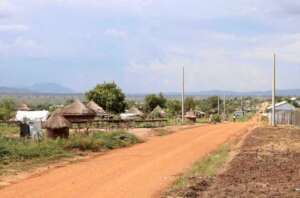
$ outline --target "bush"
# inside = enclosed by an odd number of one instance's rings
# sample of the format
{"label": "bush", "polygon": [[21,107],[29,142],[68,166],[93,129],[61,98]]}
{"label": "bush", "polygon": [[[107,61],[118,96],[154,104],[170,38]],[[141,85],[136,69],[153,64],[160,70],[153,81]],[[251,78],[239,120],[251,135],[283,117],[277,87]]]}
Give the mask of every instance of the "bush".
{"label": "bush", "polygon": [[99,132],[88,136],[82,135],[77,135],[73,136],[69,139],[67,141],[65,145],[65,148],[70,149],[78,149],[82,151],[90,150],[95,152],[98,151],[106,149],[112,149],[129,146],[130,145],[135,144],[140,142],[138,138],[135,136],[131,134],[124,132],[111,132],[107,133],[103,132]]}
{"label": "bush", "polygon": [[221,121],[221,119],[220,115],[216,114],[214,114],[211,118],[211,122],[218,123],[222,122]]}
{"label": "bush", "polygon": [[0,171],[4,166],[1,165],[10,165],[14,166],[14,162],[23,162],[27,161],[31,162],[40,162],[49,160],[58,159],[62,157],[68,157],[73,155],[75,153],[71,150],[77,149],[83,151],[91,151],[96,152],[109,149],[112,149],[129,146],[140,142],[140,140],[135,136],[131,134],[124,132],[111,132],[107,133],[103,132],[99,132],[91,135],[76,135],[72,136],[68,139],[59,139],[55,140],[47,139],[37,142],[27,139],[11,138],[0,135]]}
{"label": "bush", "polygon": [[65,148],[68,149],[78,149],[82,151],[90,150],[94,152],[100,151],[103,146],[103,141],[99,140],[96,139],[90,136],[78,135],[74,135],[76,136],[73,136],[69,139],[67,141],[65,145]]}
{"label": "bush", "polygon": [[63,149],[62,142],[59,140],[51,140],[38,142],[34,142],[30,140],[25,139],[23,140],[13,138],[9,138],[1,136],[0,137],[0,162],[3,158],[4,159],[12,161],[20,161],[28,159],[43,158],[56,158],[64,156],[68,156],[68,153]]}
{"label": "bush", "polygon": [[108,149],[112,149],[124,147],[132,145],[140,142],[140,141],[137,137],[132,134],[131,134],[124,132],[113,132],[109,133],[95,133],[94,136],[96,139],[100,139],[103,140],[104,144],[104,147]]}

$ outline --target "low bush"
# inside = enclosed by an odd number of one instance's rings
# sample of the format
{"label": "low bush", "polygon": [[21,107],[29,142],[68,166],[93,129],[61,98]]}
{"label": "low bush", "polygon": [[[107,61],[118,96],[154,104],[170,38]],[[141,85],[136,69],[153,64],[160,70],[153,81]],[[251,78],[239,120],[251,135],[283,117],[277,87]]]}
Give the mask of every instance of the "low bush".
{"label": "low bush", "polygon": [[35,142],[31,140],[25,139],[10,138],[6,137],[0,136],[0,161],[6,160],[13,161],[20,161],[38,158],[48,158],[46,159],[53,158],[57,158],[67,156],[71,153],[69,153],[63,149],[63,144],[61,140],[46,140],[39,142]]}
{"label": "low bush", "polygon": [[125,132],[110,132],[106,133],[102,132],[98,132],[90,135],[74,135],[67,139],[59,139],[55,140],[47,139],[37,142],[27,139],[23,139],[7,137],[0,135],[0,170],[2,165],[12,164],[13,162],[32,161],[36,160],[41,161],[56,159],[63,157],[73,156],[76,153],[72,150],[89,151],[97,152],[103,150],[119,148],[128,146],[141,142],[136,136]]}
{"label": "low bush", "polygon": [[221,121],[221,116],[217,114],[216,114],[212,115],[212,116],[210,121],[214,123],[220,123]]}

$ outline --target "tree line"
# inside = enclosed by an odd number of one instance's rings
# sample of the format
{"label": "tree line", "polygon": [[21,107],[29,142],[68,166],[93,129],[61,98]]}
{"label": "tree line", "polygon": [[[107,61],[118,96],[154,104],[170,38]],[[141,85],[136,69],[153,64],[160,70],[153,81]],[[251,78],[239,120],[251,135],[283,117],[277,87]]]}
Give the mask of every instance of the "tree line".
{"label": "tree line", "polygon": [[[150,113],[155,108],[159,106],[165,110],[167,114],[171,117],[177,116],[181,114],[181,101],[174,99],[169,99],[161,93],[155,94],[150,94],[144,97],[143,102],[139,102],[131,100],[126,100],[126,97],[120,87],[118,87],[116,83],[112,82],[113,83],[107,83],[99,84],[89,91],[85,93],[85,97],[87,101],[93,100],[95,102],[105,110],[110,113],[117,114],[121,113],[130,108],[134,106],[146,113]],[[196,99],[192,97],[186,97],[184,103],[185,111],[194,110],[201,111],[207,114],[214,114],[218,113],[218,99],[220,106],[220,111],[223,112],[223,99],[216,96],[200,99]],[[17,108],[17,104],[13,98],[5,98],[0,101],[0,120],[8,120],[13,117],[15,112]],[[239,98],[231,98],[226,101],[226,112],[231,113],[238,109],[241,105],[241,102]],[[41,109],[51,110],[52,105],[49,102],[44,104],[37,104],[30,107],[34,110],[43,110]],[[250,101],[250,106],[258,102],[249,96],[248,98],[244,98],[244,101]],[[74,100],[68,100],[64,102],[66,106]]]}

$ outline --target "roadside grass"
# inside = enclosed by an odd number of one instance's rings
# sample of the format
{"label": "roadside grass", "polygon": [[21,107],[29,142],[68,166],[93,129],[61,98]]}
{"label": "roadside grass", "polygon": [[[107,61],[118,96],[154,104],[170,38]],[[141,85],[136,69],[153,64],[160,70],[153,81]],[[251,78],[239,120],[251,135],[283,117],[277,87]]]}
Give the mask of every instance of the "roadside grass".
{"label": "roadside grass", "polygon": [[155,134],[155,135],[159,136],[163,136],[173,133],[174,131],[170,129],[163,128],[159,128],[157,129],[153,129],[153,130]]}
{"label": "roadside grass", "polygon": [[20,131],[19,127],[13,125],[1,124],[0,125],[0,135],[7,136],[12,136],[10,137],[17,136],[19,135],[19,129]]}
{"label": "roadside grass", "polygon": [[54,140],[50,139],[45,139],[41,141],[32,141],[34,140],[6,137],[0,134],[0,175],[2,175],[10,169],[18,169],[22,170],[22,164],[27,165],[34,165],[57,160],[63,158],[73,157],[75,156],[82,155],[82,152],[99,152],[128,146],[139,143],[142,141],[132,134],[126,132],[120,131],[116,131],[114,132],[109,132],[105,133],[101,132],[97,132],[89,135],[85,135],[79,134],[73,135],[68,139],[58,139]]}
{"label": "roadside grass", "polygon": [[188,186],[189,184],[189,179],[192,177],[211,177],[216,175],[218,170],[223,166],[228,159],[230,154],[230,144],[223,144],[218,150],[204,158],[198,161],[192,166],[190,170],[189,170],[174,182],[174,183],[170,189],[172,191],[178,191]]}

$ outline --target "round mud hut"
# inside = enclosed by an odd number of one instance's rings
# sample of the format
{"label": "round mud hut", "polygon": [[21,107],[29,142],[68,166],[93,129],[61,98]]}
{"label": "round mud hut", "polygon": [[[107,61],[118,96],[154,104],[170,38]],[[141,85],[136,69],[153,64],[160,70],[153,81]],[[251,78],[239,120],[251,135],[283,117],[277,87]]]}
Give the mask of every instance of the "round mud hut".
{"label": "round mud hut", "polygon": [[136,107],[134,106],[130,108],[127,112],[128,113],[133,114],[137,116],[141,117],[145,116],[143,115],[145,114]]}
{"label": "round mud hut", "polygon": [[72,123],[87,123],[93,121],[96,116],[96,112],[91,109],[87,107],[81,102],[78,100],[77,100],[72,103],[73,104],[68,105],[62,109],[61,114],[64,117],[69,121]]}
{"label": "round mud hut", "polygon": [[197,118],[197,117],[194,111],[192,109],[186,113],[185,118],[188,120],[192,122],[196,122]]}
{"label": "round mud hut", "polygon": [[153,109],[153,111],[149,114],[149,118],[153,119],[160,118],[165,118],[166,116],[166,112],[158,105],[157,107]]}
{"label": "round mud hut", "polygon": [[101,117],[102,118],[107,116],[107,114],[103,108],[98,105],[98,104],[93,101],[90,101],[86,106],[90,109],[94,111],[95,112],[97,117]]}
{"label": "round mud hut", "polygon": [[55,139],[56,138],[68,138],[69,136],[69,128],[71,127],[71,123],[67,120],[57,111],[53,113],[46,122],[44,126],[47,130],[47,137]]}
{"label": "round mud hut", "polygon": [[28,106],[27,104],[23,103],[20,105],[19,106],[17,109],[19,111],[30,111],[31,110]]}

